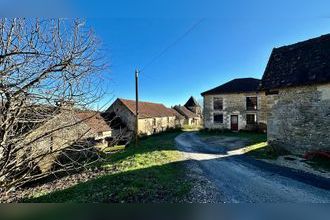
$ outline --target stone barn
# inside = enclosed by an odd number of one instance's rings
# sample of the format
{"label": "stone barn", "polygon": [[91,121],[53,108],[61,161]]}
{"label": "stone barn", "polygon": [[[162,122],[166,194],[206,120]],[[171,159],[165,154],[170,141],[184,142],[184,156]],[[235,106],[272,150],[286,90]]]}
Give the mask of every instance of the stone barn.
{"label": "stone barn", "polygon": [[268,118],[268,142],[273,146],[279,149],[283,149],[301,155],[307,152],[320,151],[330,151],[330,137],[329,133],[330,129],[330,35],[325,35],[320,37],[291,45],[273,49],[262,79],[262,89],[266,92],[268,103],[273,106]]}
{"label": "stone barn", "polygon": [[184,125],[193,126],[200,126],[201,124],[201,117],[200,115],[193,112],[184,106],[178,105],[174,106],[173,109],[179,113],[179,114],[183,116],[185,120],[184,121]]}
{"label": "stone barn", "polygon": [[193,96],[191,96],[184,106],[185,107],[192,112],[200,116],[202,116],[202,109],[200,105],[197,101]]}
{"label": "stone barn", "polygon": [[203,111],[204,127],[208,129],[228,129],[236,131],[241,130],[254,130],[259,129],[266,130],[267,112],[267,104],[264,92],[259,92],[260,80],[252,78],[238,78],[240,79],[235,79],[228,82],[215,88],[202,93],[204,100],[204,109]]}
{"label": "stone barn", "polygon": [[[139,124],[139,129],[138,133],[141,135],[149,135],[167,130],[176,128],[178,125],[177,117],[176,113],[162,104],[147,102],[139,102],[139,118],[138,122]],[[136,114],[135,110],[136,102],[133,100],[122,99],[118,98],[105,112],[109,114],[114,114],[122,120],[126,125],[129,131],[136,131]]]}
{"label": "stone barn", "polygon": [[173,108],[169,108],[173,113],[176,117],[175,122],[175,127],[178,128],[182,128],[185,124],[186,120],[185,117]]}
{"label": "stone barn", "polygon": [[[40,158],[38,162],[39,169],[43,172],[49,171],[53,166],[58,157],[68,148],[78,145],[82,155],[84,147],[89,148],[106,144],[106,139],[112,136],[112,130],[105,120],[103,118],[99,112],[91,111],[83,111],[71,109],[72,110],[64,110],[36,128],[28,135],[24,141],[25,147],[22,151],[18,152],[18,158],[35,158],[41,155],[45,155]],[[70,149],[70,153],[67,152],[68,155],[74,151]]]}

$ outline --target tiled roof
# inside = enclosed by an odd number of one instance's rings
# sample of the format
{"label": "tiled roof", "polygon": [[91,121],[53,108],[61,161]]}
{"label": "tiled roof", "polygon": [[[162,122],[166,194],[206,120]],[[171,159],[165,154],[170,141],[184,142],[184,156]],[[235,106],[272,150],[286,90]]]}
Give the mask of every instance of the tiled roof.
{"label": "tiled roof", "polygon": [[174,109],[178,111],[181,114],[187,118],[195,118],[199,117],[198,115],[192,112],[184,106],[176,105],[178,106],[174,106]]}
{"label": "tiled roof", "polygon": [[76,114],[81,121],[82,119],[82,123],[85,123],[89,128],[90,126],[91,131],[96,133],[101,132],[110,131],[111,129],[110,127],[105,120],[101,115],[99,112],[89,111],[85,111],[83,112],[77,112]]}
{"label": "tiled roof", "polygon": [[202,93],[201,96],[208,95],[225,94],[234,93],[253,92],[257,92],[259,88],[260,84],[261,81],[259,79],[251,78],[238,78],[240,79],[235,79],[228,82],[215,88]]}
{"label": "tiled roof", "polygon": [[[175,116],[175,114],[170,109],[166,107],[162,104],[147,102],[139,102],[139,118],[143,118],[160,117],[168,117]],[[136,115],[136,109],[135,111],[136,106],[136,102],[134,100],[118,99],[121,103],[125,106],[135,115]]]}
{"label": "tiled roof", "polygon": [[199,107],[200,106],[196,100],[192,95],[189,100],[188,100],[184,106],[188,108],[189,107]]}
{"label": "tiled roof", "polygon": [[311,84],[326,83],[330,82],[330,34],[291,45],[273,49],[272,53],[262,79],[262,84],[261,88],[266,90],[292,86],[310,85]]}
{"label": "tiled roof", "polygon": [[185,117],[176,110],[171,108],[170,110],[174,113],[172,114],[176,114],[174,115],[179,119],[185,119]]}

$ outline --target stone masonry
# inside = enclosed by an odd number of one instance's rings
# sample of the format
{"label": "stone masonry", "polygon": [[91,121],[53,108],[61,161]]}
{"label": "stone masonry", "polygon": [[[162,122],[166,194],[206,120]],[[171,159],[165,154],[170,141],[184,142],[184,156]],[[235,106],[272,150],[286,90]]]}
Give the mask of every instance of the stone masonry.
{"label": "stone masonry", "polygon": [[[230,119],[231,115],[238,115],[239,119],[238,124],[240,130],[246,130],[247,128],[246,118],[246,114],[256,114],[257,123],[261,123],[266,124],[267,122],[267,100],[265,95],[263,92],[257,93],[252,93],[227,94],[217,95],[205,95],[204,100],[204,123],[205,128],[212,129],[231,129]],[[246,97],[257,97],[257,103],[258,105],[257,110],[246,110]],[[223,98],[223,110],[214,110],[213,105],[213,101],[215,97]],[[213,122],[213,116],[215,113],[219,113],[223,114],[223,124],[217,124]]]}
{"label": "stone masonry", "polygon": [[322,150],[323,151],[330,151],[330,84],[323,85],[304,86],[298,87],[280,89],[278,95],[268,95],[267,98],[269,106],[273,106],[268,118],[268,139],[269,143],[276,148],[285,150],[295,154],[302,155],[307,152]]}

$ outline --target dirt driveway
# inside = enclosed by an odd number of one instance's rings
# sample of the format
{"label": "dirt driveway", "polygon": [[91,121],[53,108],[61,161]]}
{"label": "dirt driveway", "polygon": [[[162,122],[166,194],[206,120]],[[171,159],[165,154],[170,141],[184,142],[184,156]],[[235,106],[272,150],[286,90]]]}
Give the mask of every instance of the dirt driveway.
{"label": "dirt driveway", "polygon": [[238,154],[231,154],[230,151],[244,145],[246,140],[229,139],[206,143],[200,139],[196,133],[190,132],[179,135],[176,139],[178,148],[184,155],[187,160],[191,160],[198,164],[204,176],[210,180],[216,187],[222,196],[221,202],[313,202],[317,203],[330,202],[330,180],[306,173],[298,172],[294,170],[269,164],[264,162],[255,160]]}

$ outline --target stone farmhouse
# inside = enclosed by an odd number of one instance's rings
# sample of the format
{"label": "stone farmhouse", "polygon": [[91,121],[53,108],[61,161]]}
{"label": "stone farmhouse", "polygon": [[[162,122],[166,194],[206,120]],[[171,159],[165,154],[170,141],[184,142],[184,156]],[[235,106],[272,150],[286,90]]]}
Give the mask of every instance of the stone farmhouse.
{"label": "stone farmhouse", "polygon": [[196,100],[193,96],[191,96],[184,106],[185,107],[192,112],[200,116],[201,118],[202,114],[202,109],[198,102]]}
{"label": "stone farmhouse", "polygon": [[201,116],[193,112],[184,106],[178,105],[174,106],[173,109],[179,113],[179,114],[183,116],[185,120],[183,125],[194,126],[199,126],[201,123]]}
{"label": "stone farmhouse", "polygon": [[[148,102],[139,102],[139,119],[138,121],[139,125],[139,129],[138,133],[141,135],[149,135],[178,127],[182,121],[182,117],[178,117],[177,113],[161,104]],[[106,110],[106,114],[113,114],[120,118],[127,127],[130,132],[134,132],[136,129],[136,115],[135,108],[136,102],[133,100],[128,100],[119,98]]]}
{"label": "stone farmhouse", "polygon": [[184,106],[178,105],[174,106],[173,109],[180,115],[184,118],[184,120],[182,126],[186,125],[191,126],[197,127],[201,125],[202,123],[202,109],[200,105],[198,103],[195,98],[191,96],[188,100]]}
{"label": "stone farmhouse", "polygon": [[[89,148],[103,144],[107,144],[107,138],[111,137],[112,133],[112,130],[99,112],[89,111],[79,111],[72,109],[70,110],[64,110],[46,122],[37,126],[26,138],[23,143],[30,148],[24,148],[24,152],[18,152],[18,157],[21,158],[32,157],[32,158],[47,154],[46,156],[42,157],[38,163],[38,166],[43,173],[51,169],[64,150],[69,147],[77,145],[81,150],[84,147]],[[27,144],[31,142],[33,144]],[[53,131],[55,132],[48,132]]]}
{"label": "stone farmhouse", "polygon": [[185,116],[184,116],[178,112],[178,111],[173,108],[169,108],[175,116],[176,117],[175,124],[175,128],[181,128],[186,124],[186,120]]}
{"label": "stone farmhouse", "polygon": [[241,130],[255,130],[257,129],[266,130],[267,116],[267,104],[266,97],[264,92],[259,92],[259,87],[261,82],[259,79],[249,78],[238,78],[240,79],[235,79],[228,82],[215,88],[202,93],[204,100],[204,109],[203,111],[204,127],[208,129],[228,129],[236,131]]}
{"label": "stone farmhouse", "polygon": [[261,89],[266,92],[268,103],[272,107],[268,117],[268,142],[273,146],[279,149],[284,149],[293,153],[301,155],[313,151],[330,151],[330,46],[330,35],[326,35],[291,45],[273,49],[269,61],[262,78]]}

